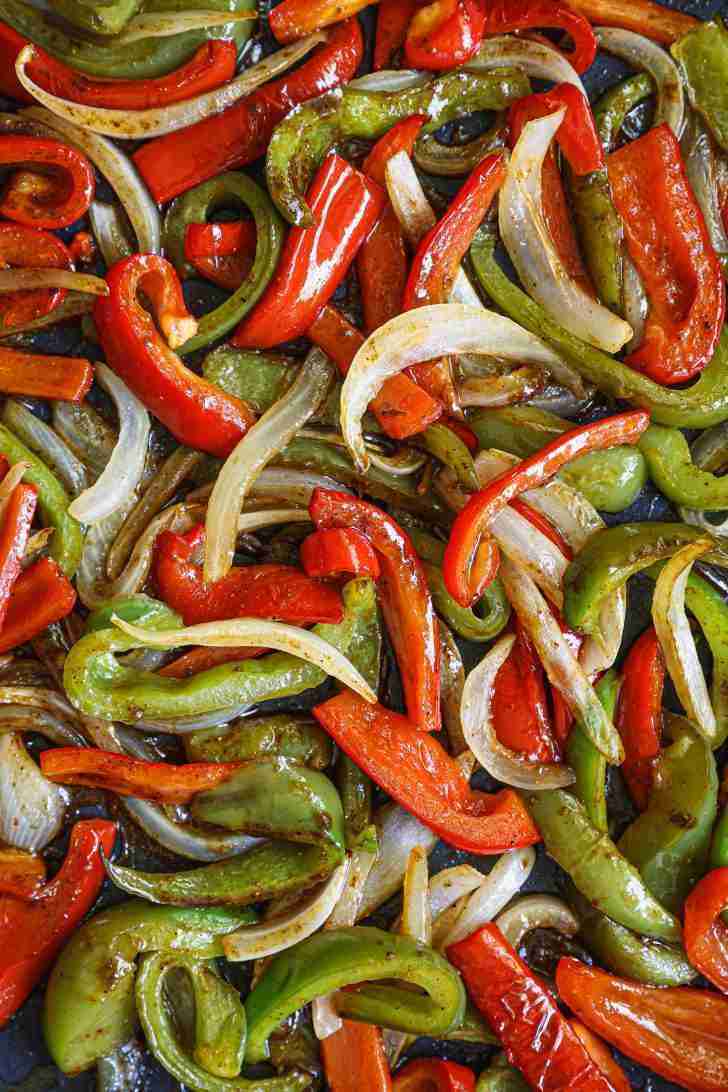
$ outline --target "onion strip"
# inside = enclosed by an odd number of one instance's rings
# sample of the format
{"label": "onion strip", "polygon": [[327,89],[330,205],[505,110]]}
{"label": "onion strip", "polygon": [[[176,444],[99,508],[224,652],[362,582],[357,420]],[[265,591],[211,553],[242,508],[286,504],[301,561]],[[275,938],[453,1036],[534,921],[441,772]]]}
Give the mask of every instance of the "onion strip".
{"label": "onion strip", "polygon": [[543,41],[539,41],[507,35],[488,37],[483,43],[475,57],[468,61],[464,67],[466,71],[486,71],[502,67],[515,66],[520,68],[529,76],[536,79],[550,81],[555,84],[569,83],[576,87],[586,96],[584,86],[578,74],[567,58],[554,47]]}
{"label": "onion strip", "polygon": [[238,12],[200,9],[168,13],[152,12],[139,14],[130,19],[123,31],[113,38],[114,45],[146,39],[173,36],[190,31],[209,28],[258,19],[255,11]]}
{"label": "onion strip", "polygon": [[455,921],[446,932],[439,930],[439,936],[433,935],[433,943],[439,948],[445,948],[469,936],[500,913],[526,882],[535,864],[536,854],[532,847],[508,851],[500,856],[489,873],[484,876],[481,884],[466,900]]}
{"label": "onion strip", "polygon": [[551,895],[535,894],[522,897],[500,914],[496,920],[496,924],[512,947],[517,950],[527,933],[536,928],[546,928],[555,929],[567,937],[574,937],[580,928],[580,923],[573,911],[563,900]]}
{"label": "onion strip", "polygon": [[42,850],[60,831],[63,822],[68,796],[65,790],[46,779],[25,749],[21,736],[16,733],[0,734],[0,840],[17,848],[35,852]]}
{"label": "onion strip", "polygon": [[50,268],[14,268],[0,270],[0,294],[23,290],[30,290],[40,288],[64,288],[99,296],[106,296],[109,292],[108,284],[102,277],[67,270]]}
{"label": "onion strip", "polygon": [[429,854],[438,840],[432,831],[398,805],[386,803],[375,815],[379,850],[377,859],[367,879],[359,909],[358,920],[368,916],[401,888],[411,849],[419,845]]}
{"label": "onion strip", "polygon": [[655,82],[657,100],[653,125],[667,123],[679,141],[681,137],[685,120],[685,94],[678,67],[670,54],[654,41],[640,34],[617,27],[597,27],[595,33],[600,48],[624,60],[634,67],[647,72]]}

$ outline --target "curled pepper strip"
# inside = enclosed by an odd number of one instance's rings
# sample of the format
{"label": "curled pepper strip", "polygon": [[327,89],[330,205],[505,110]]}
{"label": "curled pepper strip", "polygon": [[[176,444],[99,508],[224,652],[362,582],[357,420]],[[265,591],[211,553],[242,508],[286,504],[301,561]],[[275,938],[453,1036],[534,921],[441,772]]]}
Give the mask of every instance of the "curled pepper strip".
{"label": "curled pepper strip", "polygon": [[662,721],[662,699],[665,677],[665,661],[654,628],[650,626],[632,646],[622,668],[622,684],[615,723],[625,747],[625,761],[621,768],[632,798],[638,808],[642,811],[646,809],[653,780],[655,763],[660,753]]}
{"label": "curled pepper strip", "polygon": [[[27,226],[48,229],[58,229],[72,224],[87,212],[95,193],[95,179],[92,166],[85,155],[72,147],[55,140],[14,134],[0,136],[0,166],[22,165],[35,172],[31,175],[23,174],[22,179],[34,179],[34,185],[24,185],[17,176],[5,186],[0,201],[0,215]],[[49,181],[45,176],[48,172],[53,176]]]}
{"label": "curled pepper strip", "polygon": [[365,535],[353,528],[331,528],[317,531],[307,537],[301,545],[301,562],[307,575],[316,578],[350,575],[369,576],[376,580],[380,575],[380,564],[376,553]]}
{"label": "curled pepper strip", "polygon": [[724,993],[728,993],[728,928],[721,915],[728,906],[728,867],[715,868],[700,880],[685,902],[684,936],[686,952],[690,961],[697,970]]}
{"label": "curled pepper strip", "polygon": [[37,491],[33,486],[20,483],[16,486],[5,503],[0,528],[0,635],[8,609],[11,592],[21,572],[21,562],[27,546],[37,502]]}
{"label": "curled pepper strip", "polygon": [[482,42],[486,24],[484,5],[477,0],[434,0],[414,14],[410,22],[405,41],[405,57],[408,65],[412,68],[437,71],[450,69],[464,64],[476,54]]}
{"label": "curled pepper strip", "polygon": [[549,91],[531,95],[512,106],[509,113],[512,143],[517,139],[525,122],[533,118],[546,116],[566,106],[566,113],[556,135],[556,140],[566,159],[577,175],[584,175],[604,167],[605,163],[604,154],[587,96],[571,83],[561,83]]}
{"label": "curled pepper strip", "polygon": [[[73,259],[67,247],[58,237],[48,232],[18,224],[0,222],[0,268],[19,267],[73,269]],[[23,325],[51,312],[65,298],[66,290],[62,288],[41,288],[33,290],[0,294],[0,334],[5,329]]]}
{"label": "curled pepper strip", "polygon": [[597,44],[593,30],[583,15],[577,14],[572,10],[579,5],[568,0],[564,3],[557,0],[506,0],[496,0],[488,5],[486,35],[497,35],[538,28],[558,28],[568,32],[574,43],[574,50],[566,55],[577,72],[581,74],[592,65],[596,54]]}

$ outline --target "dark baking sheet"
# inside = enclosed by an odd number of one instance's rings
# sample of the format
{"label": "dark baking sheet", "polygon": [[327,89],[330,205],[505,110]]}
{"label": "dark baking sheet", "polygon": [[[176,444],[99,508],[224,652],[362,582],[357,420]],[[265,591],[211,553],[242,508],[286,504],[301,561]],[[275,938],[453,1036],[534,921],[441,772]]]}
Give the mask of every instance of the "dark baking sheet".
{"label": "dark baking sheet", "polygon": [[[97,1086],[93,1070],[74,1078],[65,1077],[51,1062],[43,1042],[40,1025],[43,985],[0,1033],[0,1092],[89,1092]],[[421,1039],[414,1044],[406,1057],[435,1054],[470,1065],[477,1071],[485,1067],[494,1048]],[[624,645],[625,649],[649,621],[651,584],[638,578],[630,582],[629,607]],[[648,485],[633,506],[608,522],[678,518],[664,498]],[[152,869],[170,866],[170,858],[162,858],[125,822],[125,861],[139,867]],[[45,351],[80,352],[95,356],[95,346],[81,340],[79,330],[67,327],[38,336],[38,347]],[[590,95],[599,94],[629,70],[620,61],[600,54],[584,80]],[[182,1088],[147,1054],[132,1092],[176,1092]],[[563,874],[539,847],[537,864],[523,891],[560,892]],[[675,1092],[683,1087],[669,1083],[619,1056],[633,1088],[648,1092]],[[430,858],[432,872],[454,864],[468,862],[488,872],[491,860],[453,850],[440,842]],[[707,19],[718,13],[728,17],[728,0],[663,0],[666,6]],[[78,794],[75,804],[78,815],[103,814],[105,804],[93,793]],[[209,290],[201,285],[190,285],[191,306],[210,307]],[[397,911],[395,899],[378,913],[377,922],[386,923]],[[468,667],[483,653],[479,647],[462,645]],[[107,884],[101,896],[101,905],[119,901],[119,894]],[[370,43],[373,29],[373,8],[361,15]],[[51,849],[59,862],[65,847],[62,841]],[[265,1],[258,6],[267,11],[273,5]],[[12,938],[1,936],[0,944],[12,943]],[[295,708],[313,705],[298,701]],[[0,110],[8,107],[0,98]],[[73,235],[74,228],[62,234]]]}

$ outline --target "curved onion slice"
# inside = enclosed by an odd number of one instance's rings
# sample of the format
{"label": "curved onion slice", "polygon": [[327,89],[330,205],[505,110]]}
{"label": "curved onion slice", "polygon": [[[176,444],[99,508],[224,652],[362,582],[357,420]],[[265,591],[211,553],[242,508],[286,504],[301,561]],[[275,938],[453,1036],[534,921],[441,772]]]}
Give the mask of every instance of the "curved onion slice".
{"label": "curved onion slice", "polygon": [[318,488],[336,490],[349,493],[350,489],[333,478],[310,471],[290,468],[266,467],[256,478],[250,489],[250,497],[260,500],[281,501],[307,508],[314,490]]}
{"label": "curved onion slice", "polygon": [[428,854],[434,847],[438,839],[432,831],[399,806],[394,804],[386,804],[378,810],[374,818],[377,829],[379,850],[377,859],[368,877],[364,890],[357,921],[367,917],[401,888],[410,853],[413,847],[420,846]]}
{"label": "curved onion slice", "polygon": [[479,407],[494,408],[512,405],[529,400],[544,388],[544,376],[541,369],[533,365],[527,365],[502,375],[465,379],[458,387],[460,403],[465,407]]}
{"label": "curved onion slice", "polygon": [[44,848],[58,833],[62,825],[68,798],[65,790],[47,780],[25,749],[21,736],[15,733],[0,735],[0,840],[17,848],[35,852]]}
{"label": "curved onion slice", "polygon": [[[136,504],[136,496],[129,495],[121,507],[109,516],[90,526],[86,534],[83,550],[76,575],[76,585],[79,597],[84,606],[92,610],[119,594],[119,590],[124,574],[114,583],[109,582],[106,575],[106,562],[108,553],[127,517]],[[142,551],[144,560],[148,560],[147,575],[151,564],[153,541],[149,544],[143,542],[144,534],[138,541],[125,573],[128,571],[134,560],[134,554],[138,549]]]}
{"label": "curved onion slice", "polygon": [[15,434],[50,466],[58,476],[69,493],[74,497],[88,486],[89,478],[87,469],[61,437],[20,402],[9,398],[5,404],[2,419]]}
{"label": "curved onion slice", "polygon": [[559,358],[542,342],[509,319],[483,308],[452,303],[426,306],[397,316],[376,330],[359,349],[345,378],[341,398],[341,430],[359,470],[368,470],[369,460],[362,433],[362,419],[370,402],[387,379],[415,364],[445,355],[471,352],[497,356],[516,362],[531,362],[550,367],[559,365]]}
{"label": "curved onion slice", "polygon": [[95,199],[89,208],[89,219],[93,233],[104,261],[107,267],[114,265],[117,261],[132,254],[133,248],[129,241],[123,215],[120,208],[114,205]]}
{"label": "curved onion slice", "polygon": [[152,12],[139,14],[130,19],[122,32],[113,38],[114,44],[122,44],[144,39],[171,36],[188,31],[230,24],[236,22],[252,21],[258,17],[254,11],[237,12],[199,9],[179,12],[164,13]]}
{"label": "curved onion slice", "polygon": [[685,94],[678,67],[670,54],[654,41],[637,33],[616,27],[597,27],[595,33],[600,48],[624,60],[634,67],[650,74],[655,81],[657,100],[653,125],[667,123],[677,138],[681,138],[685,117]]}
{"label": "curved onion slice", "polygon": [[13,731],[33,731],[44,735],[53,742],[63,746],[86,746],[86,742],[78,730],[76,713],[66,698],[56,691],[40,686],[7,685],[0,687],[0,732]]}
{"label": "curved onion slice", "polygon": [[137,239],[137,248],[142,253],[161,253],[161,220],[159,211],[130,158],[105,137],[88,132],[81,127],[57,116],[44,107],[31,107],[21,110],[21,118],[40,122],[52,129],[66,142],[85,153],[106,179],[114,190],[127,214]]}
{"label": "curved onion slice", "polygon": [[474,58],[468,61],[464,68],[473,71],[484,71],[505,66],[518,66],[530,77],[555,83],[570,83],[586,94],[582,81],[576,71],[563,53],[543,41],[539,41],[507,35],[501,35],[487,38]]}
{"label": "curved onion slice", "polygon": [[689,110],[684,134],[681,143],[681,147],[687,175],[694,194],[703,214],[713,248],[720,255],[728,255],[728,236],[723,220],[718,196],[717,167],[715,147],[712,139],[702,120],[695,111]]}
{"label": "curved onion slice", "polygon": [[706,539],[691,543],[676,553],[666,564],[656,581],[652,607],[653,622],[676,693],[688,716],[702,736],[712,745],[715,741],[717,725],[702,667],[685,609],[685,590],[693,563],[713,548],[714,543]]}
{"label": "curved onion slice", "polygon": [[352,81],[347,85],[349,89],[373,92],[383,92],[407,90],[424,85],[432,78],[430,74],[416,70],[394,70],[390,69],[369,73]]}
{"label": "curved onion slice", "polygon": [[632,328],[620,317],[615,315],[592,297],[569,275],[553,242],[543,211],[541,178],[544,159],[565,116],[564,107],[547,116],[526,123],[513,151],[499,199],[499,228],[505,246],[526,291],[570,332],[581,339],[610,353],[618,351],[632,336]]}
{"label": "curved onion slice", "polygon": [[170,819],[162,807],[147,801],[132,797],[119,797],[119,803],[150,838],[167,850],[187,859],[209,863],[240,855],[260,840],[240,833],[221,832],[199,827],[190,822],[178,823]]}
{"label": "curved onion slice", "polygon": [[316,932],[327,920],[343,892],[347,880],[349,865],[348,860],[336,868],[329,879],[318,892],[310,896],[283,917],[256,925],[245,927],[223,937],[223,948],[228,961],[247,961],[272,955],[291,947]]}
{"label": "curved onion slice", "polygon": [[512,947],[517,950],[526,934],[536,928],[554,928],[567,937],[573,937],[579,931],[580,923],[573,911],[563,900],[551,895],[535,894],[522,897],[497,917],[496,924]]}
{"label": "curved onion slice", "polygon": [[34,48],[31,44],[22,49],[15,62],[16,73],[21,84],[35,99],[58,116],[91,132],[121,139],[148,139],[164,135],[197,123],[224,110],[297,62],[315,46],[326,39],[324,34],[316,33],[283,48],[243,72],[228,83],[190,99],[147,109],[127,110],[90,106],[61,98],[42,88],[27,74],[26,67],[33,58]]}
{"label": "curved onion slice", "polygon": [[628,352],[637,348],[643,341],[649,308],[649,304],[646,292],[640,276],[629,255],[625,253],[623,257],[623,288],[625,317],[633,332],[632,337],[625,347]]}
{"label": "curved onion slice", "polygon": [[59,287],[100,296],[108,295],[109,289],[105,279],[90,274],[78,273],[73,271],[53,268],[14,268],[0,270],[0,293],[7,293],[22,290]]}
{"label": "curved onion slice", "polygon": [[424,945],[430,945],[432,928],[428,880],[429,876],[427,854],[423,847],[415,845],[410,852],[404,876],[402,913],[399,931]]}
{"label": "curved onion slice", "polygon": [[198,645],[206,647],[263,647],[289,653],[317,666],[371,703],[377,700],[374,692],[351,662],[336,648],[316,634],[301,628],[267,620],[238,618],[233,620],[204,623],[178,629],[156,631],[133,625],[113,614],[111,621],[119,628],[143,647],[167,649],[187,645]]}
{"label": "curved onion slice", "polygon": [[483,883],[484,875],[472,866],[465,864],[446,869],[431,878],[429,885],[429,898],[431,918],[435,921],[444,912],[461,899],[469,895]]}
{"label": "curved onion slice", "polygon": [[222,467],[212,490],[206,518],[206,544],[204,576],[206,582],[214,582],[225,576],[232,566],[238,522],[244,500],[258,474],[288,443],[316,411],[328,392],[334,373],[333,364],[321,350],[314,348],[308,355],[293,384],[279,400],[270,407],[239,442]]}
{"label": "curved onion slice", "polygon": [[602,602],[599,613],[599,636],[587,636],[579,655],[579,661],[585,673],[592,678],[611,668],[615,662],[621,646],[627,611],[627,590],[624,584]]}
{"label": "curved onion slice", "polygon": [[456,919],[447,932],[439,931],[440,935],[432,939],[437,948],[445,948],[467,937],[497,916],[517,893],[528,878],[535,864],[536,854],[532,847],[508,851],[500,856],[489,873],[483,877],[482,883],[467,899]]}
{"label": "curved onion slice", "polygon": [[95,483],[72,502],[68,510],[74,518],[85,524],[94,524],[114,514],[121,509],[134,494],[143,474],[151,426],[149,414],[142,402],[131,392],[120,378],[106,365],[99,363],[96,367],[96,378],[102,387],[110,394],[116,405],[119,423],[118,440],[106,467]]}
{"label": "curved onion slice", "polygon": [[310,522],[310,515],[306,509],[294,508],[284,508],[282,509],[262,509],[258,511],[244,512],[239,516],[237,530],[239,534],[253,532],[262,528],[284,523],[299,522]]}
{"label": "curved onion slice", "polygon": [[511,786],[532,791],[561,788],[573,783],[575,779],[573,771],[563,764],[546,764],[529,761],[499,742],[495,731],[491,707],[497,674],[511,652],[515,639],[514,635],[507,635],[499,640],[467,677],[462,697],[461,714],[464,733],[469,747],[482,767],[497,780]]}

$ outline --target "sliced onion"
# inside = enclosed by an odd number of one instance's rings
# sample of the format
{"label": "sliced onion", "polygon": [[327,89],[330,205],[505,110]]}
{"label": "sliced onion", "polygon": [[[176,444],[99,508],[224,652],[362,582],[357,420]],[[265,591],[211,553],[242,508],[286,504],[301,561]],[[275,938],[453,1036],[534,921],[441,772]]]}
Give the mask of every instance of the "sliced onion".
{"label": "sliced onion", "polygon": [[394,804],[386,804],[378,810],[375,819],[378,835],[378,857],[367,879],[359,911],[358,920],[365,918],[400,890],[411,850],[418,845],[428,854],[435,846],[437,838],[432,831],[399,806]]}
{"label": "sliced onion", "polygon": [[30,290],[38,288],[65,288],[93,295],[102,296],[108,295],[109,289],[105,279],[89,274],[79,273],[69,270],[50,268],[14,268],[0,270],[0,294],[23,290]]}
{"label": "sliced onion", "polygon": [[204,576],[206,582],[214,582],[225,576],[232,566],[238,521],[246,495],[259,473],[289,442],[316,411],[328,392],[334,373],[333,364],[321,350],[314,348],[308,355],[293,384],[275,404],[271,406],[239,442],[222,467],[210,496],[206,521],[206,544]]}
{"label": "sliced onion", "polygon": [[612,667],[616,660],[621,647],[627,611],[627,585],[622,585],[602,602],[599,612],[599,631],[597,635],[587,637],[579,654],[579,660],[584,671],[591,679]]}
{"label": "sliced onion", "polygon": [[417,70],[381,70],[367,74],[352,81],[347,85],[349,89],[373,92],[385,92],[409,90],[413,88],[422,86],[430,81],[431,75]]}
{"label": "sliced onion", "polygon": [[113,597],[106,575],[106,558],[109,550],[126,518],[136,503],[134,496],[129,496],[124,505],[108,517],[89,527],[85,537],[83,550],[76,575],[76,587],[80,600],[89,610],[93,610]]}
{"label": "sliced onion", "polygon": [[88,486],[89,476],[86,468],[57,433],[21,403],[12,399],[8,399],[3,410],[3,420],[15,435],[51,466],[69,493],[74,497]]}
{"label": "sliced onion", "polygon": [[223,947],[226,958],[230,961],[248,961],[272,955],[289,948],[316,932],[326,921],[342,894],[347,880],[349,865],[348,860],[336,868],[329,879],[320,890],[307,898],[289,913],[283,917],[256,925],[242,928],[223,937]]}
{"label": "sliced onion", "polygon": [[163,808],[151,802],[132,797],[119,797],[119,803],[149,837],[168,851],[191,860],[210,863],[239,855],[260,841],[240,833],[218,832],[197,826],[191,822],[178,823],[168,817]]}
{"label": "sliced onion", "polygon": [[[162,531],[169,530],[179,533],[184,533],[192,528],[197,521],[196,514],[201,515],[202,510],[190,505],[184,501],[169,508],[165,509],[154,518],[137,540],[126,564],[117,578],[113,581],[106,581],[106,599],[135,595],[144,587],[150,573],[156,539]],[[119,531],[112,538],[115,543]],[[108,549],[104,554],[104,563],[108,553]]]}
{"label": "sliced onion", "polygon": [[17,485],[21,482],[26,471],[30,468],[30,464],[24,461],[19,461],[11,466],[0,483],[0,520],[2,519],[8,502]]}
{"label": "sliced onion", "polygon": [[632,337],[624,348],[630,352],[637,348],[643,342],[649,308],[649,303],[645,289],[640,276],[629,255],[626,252],[623,256],[623,288],[625,317],[633,332]]}
{"label": "sliced onion", "polygon": [[106,422],[87,402],[73,403],[55,401],[53,405],[52,417],[54,429],[89,469],[92,481],[99,476],[107,464],[117,440],[116,432]]}
{"label": "sliced onion", "polygon": [[[38,686],[4,685],[0,687],[0,732],[11,731],[33,731],[44,735],[53,742],[60,745],[85,746],[85,740],[77,728],[76,712],[64,696],[53,690]],[[23,720],[27,723],[20,727],[19,722]]]}
{"label": "sliced onion", "polygon": [[340,1031],[343,1026],[343,1022],[336,1009],[334,995],[331,994],[314,999],[311,1006],[312,1027],[317,1040],[321,1041]]}
{"label": "sliced onion", "polygon": [[288,653],[315,665],[369,702],[376,703],[376,695],[357,669],[339,650],[313,632],[297,627],[267,620],[244,618],[200,624],[178,629],[155,631],[134,625],[113,614],[111,621],[142,647],[167,649],[187,645],[198,645],[206,647],[263,647]]}
{"label": "sliced onion", "polygon": [[433,939],[439,948],[445,948],[469,936],[497,916],[517,893],[529,877],[535,863],[536,855],[532,847],[508,851],[501,856],[476,890],[468,897],[457,919],[446,934]]}
{"label": "sliced onion", "polygon": [[[189,99],[174,103],[140,110],[126,110],[91,106],[61,98],[42,88],[28,74],[25,67],[33,59],[34,47],[30,45],[21,50],[15,62],[16,73],[21,84],[33,97],[56,115],[84,128],[88,131],[120,139],[150,139],[190,126],[221,112],[297,62],[326,37],[323,33],[316,33],[282,48],[222,86]],[[223,18],[231,17],[229,12]]]}
{"label": "sliced onion", "polygon": [[723,220],[718,196],[717,165],[715,146],[709,132],[696,111],[688,110],[687,122],[681,143],[681,147],[687,175],[694,194],[703,214],[713,248],[720,255],[728,255],[728,236]]}
{"label": "sliced onion", "polygon": [[96,377],[101,386],[110,394],[115,403],[119,421],[118,440],[107,466],[95,483],[72,502],[68,513],[83,524],[94,524],[118,512],[133,495],[142,478],[147,453],[150,429],[150,416],[144,405],[112,370],[100,362],[96,367]]}
{"label": "sliced onion", "polygon": [[460,402],[465,407],[479,407],[494,408],[512,405],[528,400],[544,388],[544,375],[541,369],[533,365],[527,365],[502,375],[468,379],[462,382],[458,388]]}
{"label": "sliced onion", "polygon": [[551,895],[536,894],[525,896],[519,899],[511,906],[498,916],[496,924],[508,942],[517,950],[527,933],[536,928],[546,928],[555,929],[567,937],[574,937],[580,928],[580,923],[573,911],[563,900]]}
{"label": "sliced onion", "polygon": [[685,94],[678,67],[670,54],[654,41],[637,33],[617,27],[595,27],[595,34],[600,48],[624,60],[637,69],[646,71],[655,81],[657,100],[653,125],[668,124],[679,141],[682,134],[685,118]]}
{"label": "sliced onion", "polygon": [[96,199],[91,204],[88,215],[92,230],[105,264],[109,268],[122,258],[130,256],[134,252],[133,247],[128,239],[126,227],[121,209],[115,205],[109,204]]}
{"label": "sliced onion", "polygon": [[583,393],[577,394],[575,389],[567,389],[565,385],[549,384],[543,392],[529,400],[529,405],[565,418],[574,418],[588,409],[595,393],[596,388],[588,384],[582,382],[581,389]]}
{"label": "sliced onion", "polygon": [[515,66],[520,68],[530,77],[555,83],[570,83],[586,95],[582,81],[574,68],[564,54],[545,42],[507,35],[489,37],[485,40],[476,56],[467,62],[464,68],[471,71],[485,71],[505,66]]}
{"label": "sliced onion", "polygon": [[289,508],[283,509],[262,509],[258,511],[244,512],[239,516],[237,529],[238,533],[250,533],[269,526],[295,522],[311,522],[307,509]]}
{"label": "sliced onion", "polygon": [[575,658],[557,622],[535,583],[528,574],[504,557],[501,563],[500,575],[508,597],[526,632],[533,642],[551,684],[560,691],[572,713],[584,723],[591,726],[590,736],[601,739],[605,755],[610,762],[620,765],[625,756],[620,738],[609,718],[583,669]]}
{"label": "sliced onion", "polygon": [[21,736],[15,733],[0,735],[0,840],[14,847],[34,852],[42,850],[60,832],[68,800],[66,791],[46,779],[25,749]]}
{"label": "sliced onion", "polygon": [[685,608],[685,590],[693,563],[713,548],[714,543],[706,539],[691,543],[680,550],[668,561],[657,579],[653,596],[652,615],[655,628],[676,693],[687,715],[700,733],[711,745],[716,741],[717,725],[708,690]]}
{"label": "sliced onion", "polygon": [[241,703],[204,714],[176,718],[172,720],[156,719],[141,719],[133,721],[133,727],[141,731],[160,732],[177,735],[183,735],[211,728],[222,727],[234,720],[244,716],[252,710],[252,705]]}
{"label": "sliced onion", "polygon": [[432,928],[428,879],[428,868],[427,853],[423,847],[417,846],[410,851],[404,878],[402,915],[399,930],[401,934],[406,935],[424,945],[430,945]]}
{"label": "sliced onion", "polygon": [[433,922],[445,911],[461,899],[469,895],[483,883],[484,875],[472,866],[465,864],[446,869],[434,876],[429,882],[429,895],[430,911]]}
{"label": "sliced onion", "polygon": [[52,129],[68,143],[85,153],[111,185],[125,210],[137,238],[137,248],[142,253],[161,253],[161,220],[159,211],[130,158],[109,140],[100,135],[87,132],[82,128],[64,119],[59,118],[50,111],[42,107],[30,107],[21,111],[21,118],[39,121]]}
{"label": "sliced onion", "polygon": [[123,31],[113,37],[114,44],[126,44],[138,40],[171,36],[190,31],[226,25],[237,22],[251,21],[257,19],[257,13],[253,11],[238,12],[201,9],[166,13],[151,12],[139,14],[130,19]]}
{"label": "sliced onion", "polygon": [[250,490],[250,497],[259,500],[282,501],[308,508],[313,491],[317,488],[338,490],[349,493],[350,489],[333,478],[310,471],[291,468],[266,467],[257,477]]}
{"label": "sliced onion", "polygon": [[544,159],[565,116],[565,107],[547,116],[526,123],[513,151],[499,199],[499,226],[502,239],[524,287],[564,328],[581,339],[610,353],[618,351],[632,336],[632,328],[620,317],[615,315],[588,294],[567,271],[550,234],[543,209],[541,176]]}
{"label": "sliced onion", "polygon": [[[381,446],[377,441],[367,439],[367,447],[369,451],[372,466],[394,476],[406,477],[418,472],[427,464],[427,456],[413,448],[405,446],[399,447],[393,455],[380,455]],[[346,443],[340,433],[312,428],[304,428],[298,433],[299,437],[321,440],[334,446],[346,447]]]}
{"label": "sliced onion", "polygon": [[344,380],[341,398],[341,429],[358,469],[366,471],[370,463],[362,435],[362,419],[369,404],[386,380],[414,364],[452,354],[472,352],[501,357],[510,361],[542,364],[547,368],[559,363],[559,358],[542,342],[509,319],[480,307],[476,308],[460,304],[442,304],[427,306],[399,315],[376,330],[358,351]]}

